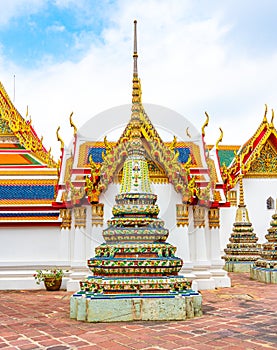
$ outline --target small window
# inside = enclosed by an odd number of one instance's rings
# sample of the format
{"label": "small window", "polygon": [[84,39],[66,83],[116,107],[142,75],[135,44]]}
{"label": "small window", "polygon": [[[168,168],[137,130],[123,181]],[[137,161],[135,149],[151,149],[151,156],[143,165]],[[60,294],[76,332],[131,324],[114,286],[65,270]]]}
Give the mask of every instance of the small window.
{"label": "small window", "polygon": [[268,209],[274,209],[274,199],[271,197],[269,197],[266,202],[267,208]]}

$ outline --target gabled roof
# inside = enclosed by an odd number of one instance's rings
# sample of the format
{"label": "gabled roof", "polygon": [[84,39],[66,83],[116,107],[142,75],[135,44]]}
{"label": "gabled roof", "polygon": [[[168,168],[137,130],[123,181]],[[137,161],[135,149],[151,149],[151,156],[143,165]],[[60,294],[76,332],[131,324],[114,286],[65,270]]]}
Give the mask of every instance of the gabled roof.
{"label": "gabled roof", "polygon": [[[49,167],[56,167],[56,164],[51,155],[45,148],[42,143],[42,141],[37,135],[31,124],[31,122],[24,119],[17,110],[14,106],[0,81],[0,140],[2,144],[9,143],[11,146],[11,148],[17,148],[21,147],[30,153],[30,157],[34,157],[42,165]],[[19,164],[20,163],[19,158],[14,163]]]}
{"label": "gabled roof", "polygon": [[251,138],[240,148],[230,165],[228,169],[222,169],[226,175],[228,171],[229,183],[229,187],[232,188],[237,182],[241,173],[247,177],[268,177],[277,176],[277,132],[273,123],[274,117],[274,113],[272,109],[272,117],[270,123],[267,119],[267,106],[266,109],[265,114],[261,123]]}

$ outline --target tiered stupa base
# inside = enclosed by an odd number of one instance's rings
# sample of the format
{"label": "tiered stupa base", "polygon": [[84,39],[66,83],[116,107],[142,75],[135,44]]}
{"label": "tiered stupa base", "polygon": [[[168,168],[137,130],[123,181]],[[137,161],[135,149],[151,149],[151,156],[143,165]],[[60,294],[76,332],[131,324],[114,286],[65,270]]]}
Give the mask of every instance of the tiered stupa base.
{"label": "tiered stupa base", "polygon": [[263,268],[255,266],[252,266],[250,270],[250,278],[258,281],[261,282],[272,284],[277,284],[277,267],[275,268]]}
{"label": "tiered stupa base", "polygon": [[177,320],[183,320],[190,319],[194,317],[202,315],[202,296],[196,292],[190,291],[180,293],[146,294],[142,295],[136,294],[125,294],[107,295],[83,292],[72,295],[70,302],[70,317],[79,321],[94,322],[141,321],[154,321]]}
{"label": "tiered stupa base", "polygon": [[248,216],[248,212],[246,207],[244,203],[243,194],[242,179],[240,179],[240,203],[236,212],[236,217],[235,222],[233,225],[233,231],[230,238],[229,237],[229,242],[224,250],[225,254],[227,254],[222,257],[225,261],[225,265],[224,269],[229,272],[234,272],[238,273],[249,272],[256,260],[260,258],[260,248],[257,243],[258,239],[256,235],[253,231],[253,228]]}
{"label": "tiered stupa base", "polygon": [[268,230],[268,234],[264,235],[268,242],[262,244],[261,257],[254,264],[250,271],[250,278],[261,282],[268,283],[277,284],[277,213],[272,215],[271,227]]}
{"label": "tiered stupa base", "polygon": [[225,264],[224,269],[229,272],[242,273],[246,272],[250,272],[252,265],[253,267],[253,262],[245,261],[246,262],[240,261],[226,261]]}

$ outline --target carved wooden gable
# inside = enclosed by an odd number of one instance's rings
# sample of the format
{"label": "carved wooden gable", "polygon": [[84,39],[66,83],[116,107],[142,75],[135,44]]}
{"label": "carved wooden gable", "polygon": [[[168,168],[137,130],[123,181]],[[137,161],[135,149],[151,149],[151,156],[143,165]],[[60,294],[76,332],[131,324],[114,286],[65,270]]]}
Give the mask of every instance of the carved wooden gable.
{"label": "carved wooden gable", "polygon": [[269,141],[267,141],[263,147],[261,149],[259,153],[257,153],[254,159],[251,163],[251,164],[247,173],[247,176],[255,177],[259,177],[263,176],[268,177],[277,176],[277,150],[275,146]]}

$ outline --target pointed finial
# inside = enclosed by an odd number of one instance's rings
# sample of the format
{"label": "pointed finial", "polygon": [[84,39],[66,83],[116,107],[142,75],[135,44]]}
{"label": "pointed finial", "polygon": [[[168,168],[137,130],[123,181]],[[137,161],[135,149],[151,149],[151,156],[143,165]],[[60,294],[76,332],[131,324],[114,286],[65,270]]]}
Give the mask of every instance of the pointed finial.
{"label": "pointed finial", "polygon": [[218,149],[218,146],[221,141],[222,141],[223,137],[223,131],[220,127],[219,129],[220,131],[220,135],[216,143],[216,149]]}
{"label": "pointed finial", "polygon": [[69,118],[70,124],[70,126],[73,127],[74,131],[74,135],[76,135],[77,131],[77,128],[72,119],[73,112],[72,111]]}
{"label": "pointed finial", "polygon": [[274,115],[274,111],[272,108],[272,114],[270,126],[273,127]]}
{"label": "pointed finial", "polygon": [[60,126],[59,126],[56,131],[57,140],[61,143],[61,147],[60,145],[61,150],[64,149],[64,142],[61,138],[59,134]]}
{"label": "pointed finial", "polygon": [[202,134],[203,138],[205,135],[205,129],[208,125],[209,121],[209,116],[207,112],[205,112],[206,118],[205,122],[202,127]]}
{"label": "pointed finial", "polygon": [[137,65],[137,60],[138,56],[137,49],[137,22],[138,21],[134,20],[134,45],[133,58],[134,62],[132,63],[134,63],[133,70],[133,74],[136,75],[138,74]]}
{"label": "pointed finial", "polygon": [[191,137],[191,135],[189,131],[189,127],[187,127],[186,130],[186,134],[190,139]]}
{"label": "pointed finial", "polygon": [[138,77],[138,72],[137,61],[138,57],[137,48],[137,22],[135,19],[134,24],[134,42],[133,61],[133,84],[132,99],[132,103],[141,103],[141,93],[142,95],[141,89],[140,80]]}
{"label": "pointed finial", "polygon": [[268,107],[267,109],[267,104],[265,104],[265,111],[263,121],[265,123],[267,123],[267,113]]}

